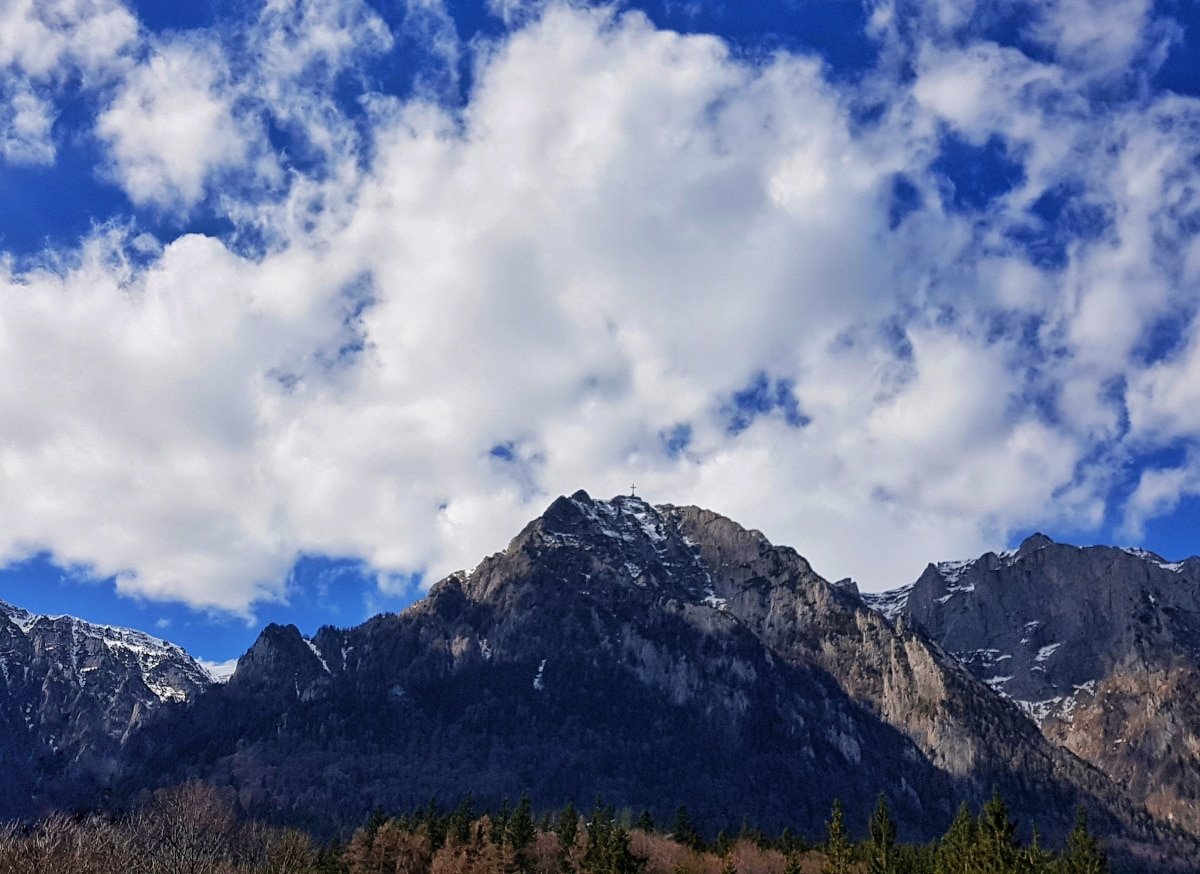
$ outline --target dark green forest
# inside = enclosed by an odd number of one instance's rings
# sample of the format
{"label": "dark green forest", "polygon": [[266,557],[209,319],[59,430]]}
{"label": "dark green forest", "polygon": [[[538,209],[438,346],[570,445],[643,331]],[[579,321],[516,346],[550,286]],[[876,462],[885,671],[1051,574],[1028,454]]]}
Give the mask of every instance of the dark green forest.
{"label": "dark green forest", "polygon": [[942,837],[927,844],[902,843],[887,803],[883,796],[857,829],[841,802],[834,802],[822,841],[808,841],[786,830],[771,837],[747,822],[738,833],[707,836],[685,808],[680,807],[670,823],[658,823],[649,812],[617,811],[600,801],[586,814],[569,805],[558,811],[534,811],[527,796],[482,811],[469,799],[446,809],[431,801],[419,810],[393,816],[377,809],[345,842],[318,844],[303,832],[240,819],[233,803],[215,788],[195,782],[155,792],[140,808],[122,816],[53,816],[0,830],[0,872],[7,874],[144,872],[148,874],[392,874],[456,874],[756,874],[1103,874],[1110,870],[1104,849],[1090,831],[1082,808],[1063,847],[1044,847],[1034,831],[1027,842],[998,791],[977,813],[964,804]]}

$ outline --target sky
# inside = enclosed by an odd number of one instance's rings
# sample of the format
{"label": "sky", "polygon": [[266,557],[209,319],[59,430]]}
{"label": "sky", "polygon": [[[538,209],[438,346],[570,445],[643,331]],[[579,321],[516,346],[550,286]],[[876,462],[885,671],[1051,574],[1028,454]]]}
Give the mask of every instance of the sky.
{"label": "sky", "polygon": [[344,625],[409,604],[438,579],[499,549],[559,494],[638,492],[654,502],[706,505],[797,549],[824,575],[876,591],[913,581],[927,563],[1009,547],[1037,529],[1065,542],[1140,545],[1176,560],[1200,549],[1200,7],[1184,0],[651,0],[617,3],[481,0],[4,0],[0,15],[0,598],[39,611],[145,628],[215,662],[238,656],[267,621]]}

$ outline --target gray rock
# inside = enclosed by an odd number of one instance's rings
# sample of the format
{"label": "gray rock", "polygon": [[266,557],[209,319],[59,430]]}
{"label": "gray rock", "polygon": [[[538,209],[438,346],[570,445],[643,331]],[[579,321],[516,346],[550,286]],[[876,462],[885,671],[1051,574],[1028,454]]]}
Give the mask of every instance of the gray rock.
{"label": "gray rock", "polygon": [[1097,546],[1084,548],[1057,543],[1037,533],[1012,552],[988,553],[972,561],[931,564],[913,585],[881,596],[865,596],[867,602],[893,617],[903,617],[961,660],[974,675],[1020,706],[1048,738],[1100,768],[1157,817],[1200,835],[1200,558],[1171,562],[1144,550]]}

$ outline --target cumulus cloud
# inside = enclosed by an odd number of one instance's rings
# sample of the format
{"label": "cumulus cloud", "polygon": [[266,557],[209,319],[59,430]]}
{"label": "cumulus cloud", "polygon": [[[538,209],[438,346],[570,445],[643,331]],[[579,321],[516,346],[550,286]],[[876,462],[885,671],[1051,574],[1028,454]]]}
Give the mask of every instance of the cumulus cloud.
{"label": "cumulus cloud", "polygon": [[[394,45],[388,28],[364,5],[270,1],[247,30],[248,58],[198,37],[157,43],[121,76],[97,123],[117,178],[137,203],[183,209],[220,190],[224,173],[274,180],[264,197],[220,200],[227,217],[270,241],[256,253],[198,233],[158,243],[119,226],[99,229],[83,247],[31,267],[5,262],[0,296],[0,466],[8,499],[0,510],[0,554],[11,560],[42,549],[117,579],[124,592],[247,613],[257,600],[282,598],[288,569],[303,552],[363,558],[387,589],[423,573],[426,584],[497,549],[554,495],[583,487],[602,497],[625,490],[633,477],[652,500],[707,504],[800,549],[828,576],[854,575],[870,590],[912,580],[926,561],[999,547],[1013,531],[1037,524],[1094,527],[1106,516],[1122,460],[1163,442],[1200,436],[1192,395],[1200,250],[1195,241],[1196,101],[1175,96],[1098,102],[1080,96],[1076,67],[969,36],[974,4],[931,4],[932,33],[887,36],[898,10],[877,12],[875,29],[910,56],[912,77],[893,78],[886,63],[860,83],[835,83],[818,59],[783,52],[747,61],[717,37],[664,32],[639,13],[561,4],[496,4],[519,27],[487,44],[459,46],[439,3],[410,3],[414,26],[449,65],[470,50],[472,88],[461,105],[442,104],[428,88],[408,97],[367,91],[356,119],[332,95],[341,76]],[[1196,479],[1185,472],[1143,478],[1130,518],[1161,512]],[[272,152],[262,134],[268,124],[292,129],[317,156],[311,169]],[[965,194],[981,161],[1013,165],[1002,188]],[[1177,325],[1178,343],[1163,345],[1163,325]]]}
{"label": "cumulus cloud", "polygon": [[0,66],[37,80],[46,81],[56,79],[77,71],[89,76],[99,76],[122,62],[122,54],[137,40],[138,21],[120,0],[8,0],[0,10]]}
{"label": "cumulus cloud", "polygon": [[243,162],[258,147],[256,126],[236,115],[226,62],[215,46],[181,39],[158,47],[148,61],[132,68],[109,105],[97,118],[97,134],[108,144],[113,173],[134,204],[191,207],[204,195],[206,181],[217,171]]}
{"label": "cumulus cloud", "polygon": [[133,15],[117,0],[13,0],[0,7],[0,159],[12,165],[50,165],[58,153],[53,137],[53,125],[56,114],[55,95],[71,77],[78,77],[85,87],[98,87],[116,75],[129,61],[128,54],[138,35],[138,24]]}

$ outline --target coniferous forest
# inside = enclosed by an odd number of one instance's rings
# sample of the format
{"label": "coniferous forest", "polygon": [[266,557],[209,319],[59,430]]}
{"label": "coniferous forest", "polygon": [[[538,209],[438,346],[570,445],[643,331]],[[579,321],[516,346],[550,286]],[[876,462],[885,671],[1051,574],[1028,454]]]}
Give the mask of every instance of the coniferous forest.
{"label": "coniferous forest", "polygon": [[977,813],[964,804],[943,836],[928,844],[902,843],[884,797],[871,812],[848,811],[835,801],[821,841],[806,840],[787,829],[769,836],[748,822],[735,834],[708,835],[682,806],[669,822],[657,822],[650,812],[618,811],[598,801],[592,810],[533,811],[528,797],[480,810],[469,798],[450,808],[432,801],[415,811],[392,816],[378,809],[346,840],[320,844],[302,832],[240,819],[234,805],[217,789],[195,782],[155,792],[140,808],[120,817],[54,815],[38,822],[8,825],[0,834],[0,872],[55,872],[59,874],[109,874],[115,872],[214,874],[424,874],[516,874],[942,874],[1103,874],[1111,869],[1080,808],[1064,847],[1042,846],[1035,829],[1027,841],[998,791]]}

